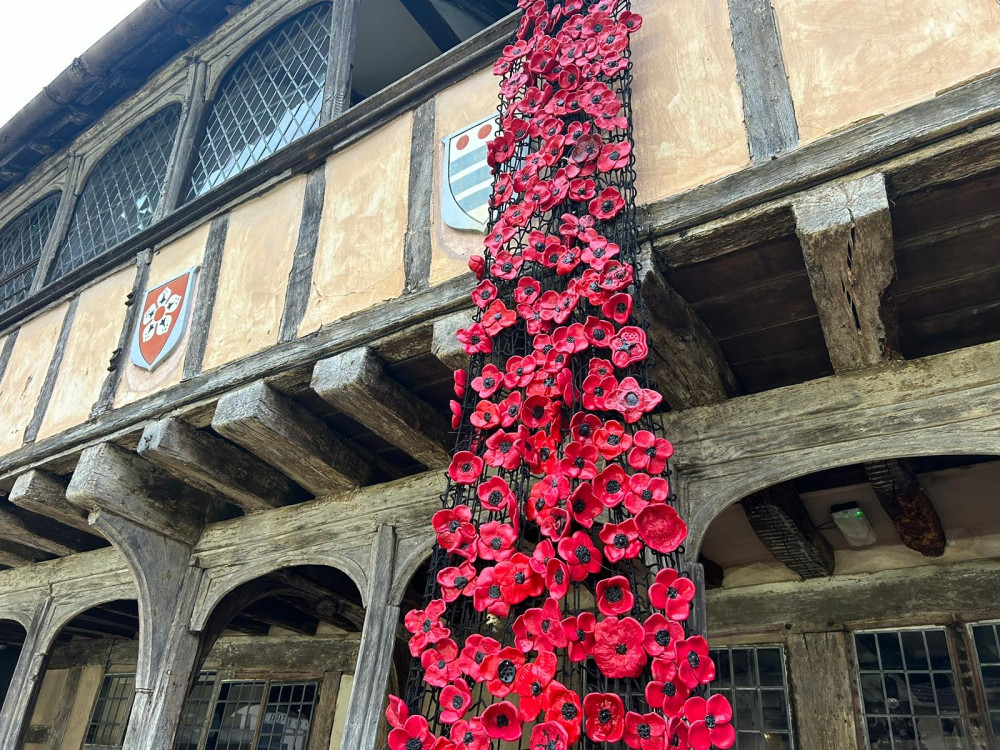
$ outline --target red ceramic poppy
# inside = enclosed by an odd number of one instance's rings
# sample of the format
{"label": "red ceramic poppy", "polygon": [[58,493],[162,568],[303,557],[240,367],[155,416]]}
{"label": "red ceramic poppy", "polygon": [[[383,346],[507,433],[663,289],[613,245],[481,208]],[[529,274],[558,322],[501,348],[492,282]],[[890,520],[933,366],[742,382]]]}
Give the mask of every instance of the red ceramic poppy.
{"label": "red ceramic poppy", "polygon": [[575,441],[571,441],[564,449],[564,456],[559,465],[560,471],[566,476],[586,480],[594,479],[597,475],[596,462],[599,455],[596,447],[592,444],[586,444]]}
{"label": "red ceramic poppy", "polygon": [[497,521],[490,521],[480,525],[478,543],[478,558],[500,562],[507,560],[514,554],[514,545],[517,539],[517,534],[511,525]]}
{"label": "red ceramic poppy", "polygon": [[525,356],[513,356],[508,359],[505,366],[506,371],[503,378],[504,386],[509,389],[520,388],[525,386],[531,382],[536,366],[536,360],[534,356],[529,354]]}
{"label": "red ceramic poppy", "polygon": [[563,538],[569,529],[570,525],[570,517],[568,511],[560,507],[547,508],[539,514],[538,519],[539,530],[542,535],[550,540],[557,541]]}
{"label": "red ceramic poppy", "polygon": [[663,472],[669,459],[673,454],[673,447],[670,442],[662,438],[658,438],[652,433],[646,430],[639,430],[633,437],[633,447],[628,456],[629,465],[638,470],[645,471],[651,474],[658,474]]}
{"label": "red ceramic poppy", "polygon": [[569,617],[563,620],[562,625],[567,637],[569,659],[574,663],[584,661],[591,653],[595,644],[594,631],[596,624],[596,617],[591,612],[582,612],[577,615]]}
{"label": "red ceramic poppy", "polygon": [[670,660],[675,658],[677,642],[684,639],[685,635],[684,629],[678,622],[668,619],[659,613],[653,613],[643,624],[645,633],[644,646],[648,654],[653,657],[660,657]]}
{"label": "red ceramic poppy", "polygon": [[479,255],[473,255],[469,257],[468,264],[469,268],[473,272],[477,279],[481,280],[485,273],[485,261],[483,257]]}
{"label": "red ceramic poppy", "polygon": [[[618,507],[629,493],[629,475],[617,464],[611,464],[595,477],[593,483],[594,493],[606,508],[613,508]],[[598,448],[594,447],[595,453]]]}
{"label": "red ceramic poppy", "polygon": [[421,654],[421,665],[424,670],[424,682],[435,687],[443,687],[460,676],[461,670],[458,660],[459,649],[454,640],[447,638],[436,643]]}
{"label": "red ceramic poppy", "polygon": [[627,33],[631,34],[637,31],[641,28],[643,19],[640,14],[628,11],[625,11],[619,14],[618,20],[619,24],[623,26]]}
{"label": "red ceramic poppy", "polygon": [[447,567],[440,570],[437,575],[437,581],[441,587],[443,600],[448,603],[455,601],[460,595],[471,596],[475,588],[476,578],[476,569],[472,564],[466,561],[457,567]]}
{"label": "red ceramic poppy", "polygon": [[595,188],[595,180],[586,178],[577,178],[570,181],[569,186],[569,197],[573,200],[581,202],[592,200],[596,193]]}
{"label": "red ceramic poppy", "polygon": [[514,647],[506,647],[486,658],[481,671],[491,696],[501,698],[505,697],[514,690],[514,685],[519,671],[524,667],[526,660],[524,654]]}
{"label": "red ceramic poppy", "polygon": [[631,315],[633,308],[633,299],[631,295],[626,293],[617,293],[608,300],[602,308],[602,314],[607,318],[613,320],[620,325],[627,323]]}
{"label": "red ceramic poppy", "polygon": [[570,744],[570,738],[564,726],[558,722],[546,721],[535,725],[530,736],[529,745],[530,750],[567,750]]}
{"label": "red ceramic poppy", "polygon": [[431,750],[435,738],[430,732],[427,720],[423,716],[415,715],[409,717],[402,728],[396,728],[389,732],[388,743],[390,750]]}
{"label": "red ceramic poppy", "polygon": [[503,597],[503,593],[496,576],[496,568],[484,568],[479,574],[473,596],[474,608],[478,611],[486,611],[497,617],[506,617],[509,613],[510,605]]}
{"label": "red ceramic poppy", "polygon": [[600,272],[592,268],[586,270],[578,278],[571,280],[570,284],[580,296],[586,298],[589,303],[595,307],[601,307],[610,297],[610,292],[602,288],[600,284]]}
{"label": "red ceramic poppy", "polygon": [[690,610],[690,604],[696,593],[695,584],[689,579],[685,577],[679,577],[677,571],[671,568],[663,568],[656,574],[655,582],[650,586],[649,596],[652,606],[665,612],[670,619],[682,622],[688,618]]}
{"label": "red ceramic poppy", "polygon": [[[502,221],[498,221],[484,241],[484,246],[488,248],[493,253],[499,253],[501,248],[516,234],[518,228],[508,224]],[[493,273],[492,269],[491,265],[491,273]]]}
{"label": "red ceramic poppy", "polygon": [[616,188],[612,187],[607,187],[596,197],[589,203],[589,211],[594,217],[604,220],[608,220],[614,217],[621,211],[624,206],[624,199]]}
{"label": "red ceramic poppy", "polygon": [[428,645],[441,641],[449,637],[450,631],[441,619],[446,609],[445,602],[440,599],[430,601],[424,610],[411,610],[404,619],[405,626],[412,635],[409,645],[411,653],[414,657],[419,656]]}
{"label": "red ceramic poppy", "polygon": [[645,333],[642,328],[635,326],[623,326],[610,341],[611,359],[614,365],[622,370],[631,364],[645,358],[648,354],[648,346]]}
{"label": "red ceramic poppy", "polygon": [[458,679],[443,688],[440,697],[441,712],[440,716],[442,723],[453,724],[462,719],[472,703],[471,691],[467,683],[463,679]]}
{"label": "red ceramic poppy", "polygon": [[484,327],[479,323],[474,323],[468,328],[458,330],[456,337],[463,346],[465,353],[471,356],[478,353],[488,353],[492,352],[492,340]]}
{"label": "red ceramic poppy", "polygon": [[500,421],[499,410],[496,404],[490,401],[482,400],[477,405],[476,409],[470,417],[470,423],[474,426],[480,429],[492,429],[500,425]]}
{"label": "red ceramic poppy", "polygon": [[614,576],[599,581],[596,588],[596,597],[599,611],[603,614],[609,616],[615,616],[625,614],[632,610],[635,604],[634,596],[628,579],[623,576]]}
{"label": "red ceramic poppy", "polygon": [[542,710],[546,692],[554,677],[557,669],[558,660],[555,654],[544,650],[538,654],[535,662],[526,664],[518,670],[514,685],[514,690],[518,695],[520,699],[518,707],[520,716],[523,721],[534,721]]}
{"label": "red ceramic poppy", "polygon": [[477,717],[469,721],[461,720],[456,722],[452,727],[450,736],[457,750],[491,750],[491,740],[483,729],[481,720]]}
{"label": "red ceramic poppy", "polygon": [[629,710],[625,717],[623,738],[627,746],[636,750],[663,750],[664,736],[666,728],[666,723],[663,717],[655,713],[640,714]]}
{"label": "red ceramic poppy", "polygon": [[604,544],[604,556],[609,562],[616,563],[626,559],[636,559],[643,549],[635,519],[631,518],[619,524],[606,523],[601,529],[599,536]]}
{"label": "red ceramic poppy", "polygon": [[537,299],[540,294],[540,283],[531,277],[522,277],[518,282],[514,294],[515,301],[519,304],[533,304]]}
{"label": "red ceramic poppy", "polygon": [[589,483],[583,482],[577,486],[568,502],[568,510],[574,522],[585,528],[591,528],[594,521],[605,509],[598,496],[594,493],[593,488]]}
{"label": "red ceramic poppy", "polygon": [[544,427],[551,423],[554,416],[554,407],[553,402],[549,398],[542,396],[531,396],[525,400],[521,413],[521,418],[522,424],[529,429],[534,430]]}
{"label": "red ceramic poppy", "polygon": [[576,581],[584,580],[588,575],[599,571],[602,563],[602,555],[585,532],[577,531],[567,538],[561,539],[557,546],[558,553],[567,564],[570,571],[571,580]]}
{"label": "red ceramic poppy", "polygon": [[603,172],[607,172],[615,169],[619,169],[628,165],[629,157],[632,149],[631,144],[627,141],[607,143],[602,149],[598,159],[598,169]]}
{"label": "red ceramic poppy", "polygon": [[682,715],[684,704],[690,694],[690,689],[677,678],[677,670],[674,661],[663,658],[657,658],[653,660],[651,669],[653,680],[646,685],[645,692],[646,703],[652,708],[661,710],[667,717],[677,717]]}
{"label": "red ceramic poppy", "polygon": [[497,288],[490,280],[482,280],[473,292],[472,296],[473,300],[478,308],[485,309],[493,302],[497,299]]}
{"label": "red ceramic poppy", "polygon": [[515,311],[507,309],[502,300],[494,300],[484,311],[481,318],[481,323],[486,331],[491,336],[496,336],[503,330],[512,326],[516,323],[517,316]]}
{"label": "red ceramic poppy", "polygon": [[432,518],[432,525],[437,534],[438,545],[451,553],[464,543],[475,537],[476,531],[471,522],[471,510],[465,505],[460,505],[436,512]]}
{"label": "red ceramic poppy", "polygon": [[632,266],[629,264],[624,264],[616,260],[612,260],[607,263],[598,275],[598,283],[601,288],[608,292],[617,292],[623,290],[633,281],[634,273]]}
{"label": "red ceramic poppy", "polygon": [[516,503],[516,498],[505,479],[499,476],[494,476],[477,486],[477,495],[482,506],[487,510],[493,512],[499,512],[507,509],[511,504]]}
{"label": "red ceramic poppy", "polygon": [[522,722],[514,705],[506,700],[490,705],[483,714],[482,721],[485,733],[492,738],[512,742],[520,738],[522,731]]}
{"label": "red ceramic poppy", "polygon": [[587,737],[596,742],[616,743],[621,739],[624,729],[624,716],[625,712],[622,700],[616,693],[590,693],[583,699],[584,726]]}
{"label": "red ceramic poppy", "polygon": [[544,579],[546,588],[552,598],[559,600],[563,599],[568,592],[571,581],[568,566],[560,560],[552,559],[548,563],[544,575]]}
{"label": "red ceramic poppy", "polygon": [[591,268],[598,272],[602,271],[609,262],[620,253],[620,246],[614,243],[609,242],[601,235],[590,241],[590,242],[585,250],[581,253],[581,260],[591,266]]}
{"label": "red ceramic poppy", "polygon": [[[594,434],[594,441],[601,455],[607,462],[621,455],[631,447],[632,441],[631,435],[626,432],[622,424],[614,420],[609,420]],[[632,481],[630,480],[630,491],[635,492],[632,488]]]}
{"label": "red ceramic poppy", "polygon": [[480,634],[472,634],[466,638],[465,644],[459,656],[459,664],[463,673],[476,682],[481,682],[485,680],[482,669],[486,659],[490,656],[499,652],[502,647],[500,643],[494,639]]}
{"label": "red ceramic poppy", "polygon": [[498,251],[494,261],[490,267],[490,272],[494,277],[506,280],[510,280],[516,277],[523,263],[523,258],[519,256],[515,256],[506,251]]}
{"label": "red ceramic poppy", "polygon": [[601,420],[595,415],[581,411],[574,414],[570,424],[570,431],[574,440],[584,444],[592,444],[598,431],[604,426]]}
{"label": "red ceramic poppy", "polygon": [[456,397],[460,399],[464,397],[466,388],[468,381],[468,372],[464,369],[458,369],[453,372],[454,393]]}
{"label": "red ceramic poppy", "polygon": [[544,580],[530,567],[530,559],[522,553],[515,553],[509,560],[498,563],[495,569],[496,581],[500,586],[504,600],[513,606],[533,597],[540,595],[544,590]]}
{"label": "red ceramic poppy", "polygon": [[486,450],[482,459],[491,467],[500,468],[511,470],[515,469],[521,464],[521,458],[516,448],[517,437],[515,433],[510,433],[498,430],[489,437],[486,442]]}
{"label": "red ceramic poppy", "polygon": [[545,720],[558,722],[566,730],[571,745],[580,738],[583,715],[581,697],[574,691],[570,690],[554,681],[550,687],[545,705]]}
{"label": "red ceramic poppy", "polygon": [[709,654],[709,648],[706,640],[701,636],[696,635],[677,643],[676,648],[677,653],[676,660],[679,680],[688,687],[693,689],[699,685],[708,685],[715,677],[715,665]]}
{"label": "red ceramic poppy", "polygon": [[668,719],[664,737],[665,741],[665,747],[675,750],[689,750],[690,746],[688,739],[688,726],[682,718],[675,716]]}
{"label": "red ceramic poppy", "polygon": [[457,400],[449,400],[449,407],[452,415],[451,420],[451,425],[452,429],[457,429],[461,423],[462,415],[462,406]]}
{"label": "red ceramic poppy", "polygon": [[707,699],[697,696],[688,699],[684,708],[684,715],[689,723],[689,743],[692,750],[708,750],[713,746],[722,750],[726,750],[735,744],[736,734],[731,722],[733,714],[731,706],[725,697],[717,694]]}
{"label": "red ceramic poppy", "polygon": [[514,192],[512,177],[508,174],[499,174],[494,184],[494,190],[490,201],[492,206],[501,206],[508,202],[513,198]]}
{"label": "red ceramic poppy", "polygon": [[390,695],[385,714],[389,725],[394,728],[402,729],[410,715],[408,707],[402,699],[394,695]]}
{"label": "red ceramic poppy", "polygon": [[598,348],[608,348],[615,336],[614,328],[609,322],[593,316],[588,316],[584,326],[586,336],[591,345]]}
{"label": "red ceramic poppy", "polygon": [[630,483],[630,496],[626,498],[625,503],[626,509],[634,515],[638,515],[641,510],[651,503],[662,503],[668,500],[670,491],[669,484],[665,478],[659,477],[652,477],[643,473],[636,473],[631,476]]}
{"label": "red ceramic poppy", "polygon": [[483,398],[488,398],[494,394],[503,384],[504,375],[494,364],[488,364],[483,367],[480,375],[473,379],[472,384],[472,388]]}
{"label": "red ceramic poppy", "polygon": [[666,504],[658,504],[645,507],[637,516],[636,520],[640,535],[646,545],[658,552],[665,553],[675,552],[687,535],[687,526],[672,507]]}
{"label": "red ceramic poppy", "polygon": [[642,626],[634,619],[630,617],[620,619],[616,617],[607,617],[596,625],[594,632],[595,641],[592,652],[596,664],[605,676],[613,679],[638,677],[647,663],[647,656],[642,644],[644,633]]}
{"label": "red ceramic poppy", "polygon": [[516,620],[512,628],[515,636],[515,644],[523,651],[536,650],[540,652],[549,651],[566,647],[567,641],[565,634],[561,627],[562,613],[558,602],[552,598],[548,598],[541,608],[530,608]]}
{"label": "red ceramic poppy", "polygon": [[559,351],[570,354],[572,354],[582,351],[588,347],[589,343],[584,324],[576,323],[569,326],[560,327],[554,330],[551,337],[554,348]]}
{"label": "red ceramic poppy", "polygon": [[602,411],[605,407],[605,400],[608,393],[607,385],[612,385],[612,390],[618,386],[617,380],[612,377],[610,379],[614,383],[609,383],[609,378],[597,375],[588,375],[584,380],[582,384],[582,403],[585,409],[592,411]]}

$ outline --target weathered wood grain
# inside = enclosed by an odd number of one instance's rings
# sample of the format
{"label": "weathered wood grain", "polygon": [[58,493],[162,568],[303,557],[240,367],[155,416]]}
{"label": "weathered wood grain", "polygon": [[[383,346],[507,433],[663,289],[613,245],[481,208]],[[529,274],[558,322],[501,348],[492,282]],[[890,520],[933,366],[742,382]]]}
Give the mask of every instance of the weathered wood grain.
{"label": "weathered wood grain", "polygon": [[815,303],[834,371],[841,372],[863,369],[898,357],[898,312],[891,296],[891,285],[896,275],[891,217],[883,174],[876,173],[859,179],[827,185],[800,195],[793,204],[796,226]]}
{"label": "weathered wood grain", "polygon": [[446,418],[426,402],[410,393],[385,373],[382,363],[370,348],[362,347],[318,362],[313,371],[311,387],[320,397],[391,444],[399,448],[428,467],[446,466],[450,459],[449,446],[452,441]]}
{"label": "weathered wood grain", "polygon": [[22,740],[30,722],[30,715],[46,666],[49,641],[49,619],[52,607],[51,599],[44,599],[34,610],[17,663],[12,676],[0,714],[0,747],[9,748],[21,747]]}
{"label": "weathered wood grain", "polygon": [[431,185],[433,180],[435,145],[435,101],[432,97],[415,110],[412,130],[408,192],[408,220],[404,243],[405,292],[410,292],[428,287],[431,262],[431,235],[432,195]]}
{"label": "weathered wood grain", "polygon": [[463,310],[435,320],[433,324],[431,347],[431,353],[451,370],[467,369],[469,365],[469,357],[456,337],[457,330],[470,326],[472,319],[472,313],[468,310]]}
{"label": "weathered wood grain", "polygon": [[331,45],[325,82],[323,106],[321,115],[324,123],[340,115],[351,106],[351,83],[358,23],[362,0],[333,0],[330,35]]}
{"label": "weathered wood grain", "polygon": [[279,341],[284,342],[295,338],[308,306],[316,251],[318,246],[319,230],[323,209],[326,184],[326,167],[320,167],[310,173],[307,179],[296,247],[285,293],[285,302],[279,330]]}
{"label": "weathered wood grain", "polygon": [[60,477],[37,470],[30,470],[17,478],[8,498],[13,505],[37,514],[45,516],[89,534],[99,536],[98,532],[87,523],[87,514],[67,501],[65,495],[68,482]]}
{"label": "weathered wood grain", "polygon": [[806,509],[792,482],[784,482],[751,494],[740,502],[753,531],[761,542],[777,560],[804,579],[823,577],[833,575],[835,563],[833,548],[812,522]]}
{"label": "weathered wood grain", "polygon": [[79,294],[71,299],[67,310],[63,318],[58,338],[44,378],[34,410],[24,433],[24,443],[32,443],[36,439],[52,395],[68,342],[79,301]]}
{"label": "weathered wood grain", "polygon": [[355,450],[344,443],[320,420],[303,407],[275,391],[261,380],[245,388],[228,393],[220,399],[211,424],[214,430],[289,477],[314,495],[321,495],[340,489],[353,487],[364,482],[368,469]]}
{"label": "weathered wood grain", "polygon": [[199,59],[193,59],[189,65],[188,76],[187,97],[184,103],[180,125],[168,163],[168,171],[164,181],[163,194],[156,212],[156,221],[160,219],[176,209],[182,199],[189,173],[198,135],[201,131],[206,110],[205,90],[207,81],[208,63]]}
{"label": "weathered wood grain", "polygon": [[217,494],[249,513],[284,505],[304,498],[304,492],[285,476],[254,456],[226,441],[207,432],[198,430],[174,417],[147,424],[138,446],[139,455],[176,478],[208,494]]}
{"label": "weathered wood grain", "polygon": [[79,550],[75,547],[64,544],[30,529],[21,518],[9,511],[0,509],[0,538],[25,547],[59,556],[72,554]]}
{"label": "weathered wood grain", "polygon": [[857,746],[858,728],[856,721],[854,659],[849,632],[808,632],[789,634],[787,642],[787,660],[789,677],[796,707],[795,720],[799,745],[804,748],[848,748]]}
{"label": "weathered wood grain", "polygon": [[4,340],[4,344],[0,352],[0,380],[2,380],[8,366],[20,329],[18,328],[10,332]]}
{"label": "weathered wood grain", "polygon": [[184,360],[183,375],[185,379],[197,376],[201,371],[212,321],[229,220],[228,214],[212,219],[197,283],[197,295],[190,315],[188,341]]}
{"label": "weathered wood grain", "polygon": [[21,555],[6,549],[0,549],[0,565],[6,566],[12,568],[28,565],[36,561],[28,556]]}
{"label": "weathered wood grain", "polygon": [[900,540],[906,546],[928,557],[939,557],[945,552],[946,537],[942,522],[933,504],[920,485],[916,476],[913,462],[907,459],[887,459],[865,463],[865,470],[871,485],[883,509],[892,521]]}

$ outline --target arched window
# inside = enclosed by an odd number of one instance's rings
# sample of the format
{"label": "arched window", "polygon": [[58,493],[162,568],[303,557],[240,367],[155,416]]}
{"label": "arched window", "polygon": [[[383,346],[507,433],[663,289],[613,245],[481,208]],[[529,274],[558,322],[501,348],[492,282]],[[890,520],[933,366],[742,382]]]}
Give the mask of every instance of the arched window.
{"label": "arched window", "polygon": [[41,251],[52,226],[60,199],[60,193],[56,192],[42,199],[23,212],[0,231],[0,311],[7,310],[26,297],[33,281]]}
{"label": "arched window", "polygon": [[226,74],[217,91],[194,162],[187,199],[193,199],[315,128],[320,122],[330,43],[331,5],[324,3],[309,8],[283,24],[251,48]]}
{"label": "arched window", "polygon": [[67,235],[58,249],[49,278],[57,278],[77,268],[145,228],[151,221],[161,196],[168,163],[180,117],[180,105],[172,105],[153,115],[122,138],[96,165],[87,180],[78,200]]}

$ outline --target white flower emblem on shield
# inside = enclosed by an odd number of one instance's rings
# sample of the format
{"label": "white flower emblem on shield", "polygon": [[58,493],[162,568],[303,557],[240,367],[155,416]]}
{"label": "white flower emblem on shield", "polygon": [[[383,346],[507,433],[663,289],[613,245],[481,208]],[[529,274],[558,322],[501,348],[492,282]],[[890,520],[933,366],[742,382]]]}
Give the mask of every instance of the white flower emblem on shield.
{"label": "white flower emblem on shield", "polygon": [[163,289],[156,299],[143,314],[142,342],[147,342],[155,335],[161,336],[167,334],[170,329],[173,318],[172,314],[178,309],[182,300],[180,295],[174,294],[169,286]]}

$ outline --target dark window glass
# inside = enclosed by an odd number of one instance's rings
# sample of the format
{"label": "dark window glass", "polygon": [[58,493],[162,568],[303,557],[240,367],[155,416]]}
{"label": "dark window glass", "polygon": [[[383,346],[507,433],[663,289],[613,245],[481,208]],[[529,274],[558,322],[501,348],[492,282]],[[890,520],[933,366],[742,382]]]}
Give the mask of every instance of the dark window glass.
{"label": "dark window glass", "polygon": [[984,624],[971,627],[976,650],[990,722],[993,730],[995,750],[1000,750],[1000,624]]}
{"label": "dark window glass", "polygon": [[272,683],[269,689],[268,700],[265,708],[256,750],[298,750],[307,748],[317,690],[317,683]]}
{"label": "dark window glass", "polygon": [[60,198],[60,193],[53,193],[33,205],[0,230],[0,311],[7,310],[26,297],[34,278],[39,257],[53,223]]}
{"label": "dark window glass", "polygon": [[303,750],[307,747],[318,690],[318,682],[288,682],[242,681],[221,683],[205,746],[214,750]]}
{"label": "dark window glass", "polygon": [[919,750],[923,748],[966,748],[954,674],[944,631],[939,629],[928,629],[855,634],[862,700],[866,721],[868,747],[874,750]]}
{"label": "dark window glass", "polygon": [[228,72],[218,88],[195,159],[188,194],[189,200],[205,192],[310,131],[319,124],[330,44],[331,6],[325,3],[310,8],[289,20],[248,51]]}
{"label": "dark window glass", "polygon": [[54,279],[76,269],[137,233],[150,224],[160,199],[168,163],[180,117],[180,105],[173,105],[150,117],[120,140],[94,167],[79,197],[67,235],[58,250],[48,279]]}
{"label": "dark window glass", "polygon": [[118,748],[122,747],[134,696],[135,686],[135,674],[107,674],[104,678],[94,708],[85,741],[85,747],[106,748]]}
{"label": "dark window glass", "polygon": [[183,709],[174,748],[178,750],[199,750],[202,735],[205,731],[209,712],[212,702],[216,679],[215,672],[202,672],[189,693]]}
{"label": "dark window glass", "polygon": [[777,646],[717,648],[710,653],[716,665],[716,679],[711,683],[710,692],[723,694],[732,704],[734,711],[733,725],[737,732],[737,740],[734,746],[738,750],[793,750],[795,746],[790,713],[787,679],[783,649]]}

